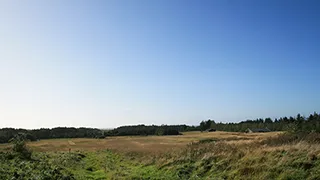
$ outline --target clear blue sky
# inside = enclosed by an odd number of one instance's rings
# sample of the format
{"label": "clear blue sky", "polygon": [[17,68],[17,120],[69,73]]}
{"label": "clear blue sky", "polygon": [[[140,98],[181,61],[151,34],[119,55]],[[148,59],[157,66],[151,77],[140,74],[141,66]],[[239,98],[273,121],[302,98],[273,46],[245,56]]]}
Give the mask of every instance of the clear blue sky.
{"label": "clear blue sky", "polygon": [[307,115],[320,109],[320,1],[285,0],[265,1],[232,0],[198,1],[154,0],[80,1],[41,1],[13,1],[5,0],[0,2],[0,127],[14,127],[31,128],[65,126],[83,126],[104,128],[130,124],[196,124],[209,118],[224,122],[234,122],[254,118],[288,116],[300,113]]}

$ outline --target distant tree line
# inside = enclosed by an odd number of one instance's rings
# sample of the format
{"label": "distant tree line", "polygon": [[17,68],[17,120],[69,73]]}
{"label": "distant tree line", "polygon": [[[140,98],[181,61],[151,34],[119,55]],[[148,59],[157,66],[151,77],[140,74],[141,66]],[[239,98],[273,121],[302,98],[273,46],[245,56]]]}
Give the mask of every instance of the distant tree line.
{"label": "distant tree line", "polygon": [[123,126],[119,127],[110,131],[105,132],[105,136],[126,136],[145,135],[178,135],[181,133],[179,132],[192,131],[199,130],[199,128],[195,126],[179,125],[163,125],[159,126],[155,125],[148,126],[141,124],[143,125]]}
{"label": "distant tree line", "polygon": [[145,125],[123,126],[110,130],[102,130],[94,128],[84,128],[62,127],[53,128],[51,129],[45,128],[30,130],[23,129],[5,128],[0,129],[0,143],[8,143],[15,135],[23,133],[27,140],[34,141],[40,139],[67,138],[104,138],[108,136],[116,136],[159,135],[178,135],[182,132],[191,131],[205,131],[209,129],[214,129],[220,131],[241,132],[245,132],[247,128],[254,129],[267,128],[273,131],[309,132],[320,132],[320,114],[315,112],[307,117],[305,117],[299,114],[294,117],[283,117],[276,119],[267,118],[263,119],[261,118],[254,120],[248,120],[237,123],[217,123],[213,120],[200,121],[199,126],[178,125],[163,125],[159,126],[155,125]]}
{"label": "distant tree line", "polygon": [[261,118],[254,120],[248,120],[237,123],[217,123],[212,120],[202,121],[199,126],[200,130],[203,131],[208,129],[213,128],[219,131],[241,132],[245,132],[247,128],[254,129],[267,128],[273,131],[280,131],[303,132],[320,132],[320,114],[316,113],[310,114],[307,118],[299,114],[297,116],[283,117],[274,119],[268,118],[263,119]]}
{"label": "distant tree line", "polygon": [[31,130],[21,129],[8,128],[4,128],[0,129],[0,143],[6,143],[8,142],[18,134],[22,134],[26,137],[25,138],[31,141],[34,141],[39,139],[43,139],[64,138],[99,138],[104,136],[103,132],[99,129],[91,128],[83,128],[63,127],[59,127],[55,128],[51,128],[53,129],[45,128]]}
{"label": "distant tree line", "polygon": [[159,126],[153,125],[149,126],[143,125],[137,125],[133,126],[123,126],[116,128],[112,130],[103,130],[92,128],[84,128],[62,127],[53,128],[51,129],[45,128],[30,130],[23,129],[5,128],[0,129],[0,143],[7,143],[18,134],[23,135],[27,140],[34,141],[41,139],[67,138],[104,138],[108,136],[134,136],[141,135],[139,136],[150,135],[178,135],[184,131],[190,131],[199,130],[196,126],[178,125],[163,125]]}

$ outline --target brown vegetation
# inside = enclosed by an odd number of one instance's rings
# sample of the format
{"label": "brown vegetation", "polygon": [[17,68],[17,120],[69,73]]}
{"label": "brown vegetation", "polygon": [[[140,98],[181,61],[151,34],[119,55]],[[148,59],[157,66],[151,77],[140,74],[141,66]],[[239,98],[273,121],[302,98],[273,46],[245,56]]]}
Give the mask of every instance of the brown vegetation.
{"label": "brown vegetation", "polygon": [[[40,151],[44,152],[51,151],[69,151],[69,149],[74,150],[97,151],[95,150],[109,149],[116,150],[122,152],[144,152],[153,153],[164,152],[169,151],[175,149],[179,149],[185,146],[190,143],[195,142],[206,139],[214,139],[219,141],[223,141],[228,143],[232,143],[239,144],[259,141],[267,139],[267,138],[276,136],[280,132],[260,133],[255,133],[251,134],[243,133],[239,133],[225,132],[219,131],[217,132],[187,132],[182,135],[176,136],[136,136],[108,137],[104,139],[75,138],[73,139],[56,139],[42,140],[35,142],[29,142],[28,146],[35,151]],[[0,146],[0,149],[8,148],[9,144],[4,144]]]}
{"label": "brown vegetation", "polygon": [[[155,136],[111,137],[104,139],[65,139],[43,140],[36,142],[29,142],[28,145],[34,152],[49,152],[43,154],[49,154],[56,151],[71,151],[75,153],[79,150],[84,152],[86,157],[92,164],[88,169],[94,170],[91,166],[96,167],[97,171],[107,165],[112,167],[116,161],[119,167],[109,171],[112,177],[119,177],[118,174],[111,174],[115,172],[122,172],[121,168],[126,167],[128,174],[121,175],[120,177],[126,177],[130,175],[129,170],[139,172],[133,177],[141,177],[143,174],[147,179],[151,177],[163,177],[164,173],[169,177],[175,179],[267,179],[319,179],[320,175],[320,162],[320,153],[319,134],[315,133],[307,134],[292,134],[279,132],[259,133],[241,133],[221,132],[189,132],[179,136]],[[2,145],[0,149],[5,150],[10,145]],[[74,173],[80,175],[84,168],[79,167],[79,172]],[[95,163],[100,160],[103,167]],[[108,149],[112,151],[99,151]],[[62,154],[74,154],[62,152]],[[100,175],[105,177],[105,173]]]}

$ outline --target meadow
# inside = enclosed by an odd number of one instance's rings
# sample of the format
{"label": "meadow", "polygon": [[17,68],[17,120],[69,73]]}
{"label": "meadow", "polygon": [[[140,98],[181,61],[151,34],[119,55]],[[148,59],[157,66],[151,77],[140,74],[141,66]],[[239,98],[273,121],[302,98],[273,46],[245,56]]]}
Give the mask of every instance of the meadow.
{"label": "meadow", "polygon": [[[126,152],[145,152],[152,153],[165,152],[169,150],[182,148],[183,147],[190,143],[209,138],[215,138],[221,141],[232,143],[249,143],[249,142],[262,140],[266,138],[275,136],[280,132],[260,133],[248,133],[226,132],[221,131],[215,132],[203,132],[195,131],[193,132],[184,132],[183,135],[169,136],[126,136],[108,137],[104,139],[82,138],[58,139],[54,139],[42,140],[33,142],[29,142],[28,145],[32,150],[37,151],[45,152],[64,151],[69,151],[70,148],[73,151],[80,150],[89,151],[93,151],[106,149],[110,149],[118,151]],[[0,144],[0,148],[5,149],[10,147],[10,144]]]}
{"label": "meadow", "polygon": [[236,133],[220,131],[216,132],[189,132],[174,136],[136,136],[108,137],[104,139],[88,139],[84,138],[43,140],[27,143],[27,147],[33,152],[31,160],[12,157],[10,150],[12,145],[8,144],[0,145],[1,156],[0,179],[12,177],[23,179],[27,177],[31,179],[153,179],[320,179],[320,144],[314,141],[299,139],[291,136],[287,136],[280,132],[258,133]]}

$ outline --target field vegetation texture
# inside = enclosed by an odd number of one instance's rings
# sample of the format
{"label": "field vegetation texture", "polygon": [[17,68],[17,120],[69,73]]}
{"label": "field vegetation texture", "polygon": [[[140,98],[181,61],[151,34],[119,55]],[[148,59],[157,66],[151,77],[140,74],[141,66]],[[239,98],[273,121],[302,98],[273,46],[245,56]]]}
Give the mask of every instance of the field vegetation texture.
{"label": "field vegetation texture", "polygon": [[234,133],[217,131],[219,132],[190,132],[175,136],[145,136],[123,137],[109,137],[105,139],[58,139],[42,140],[25,144],[23,140],[18,138],[10,144],[0,144],[0,179],[170,179],[261,179],[320,179],[320,135],[316,133],[298,134],[276,132],[262,133]]}

